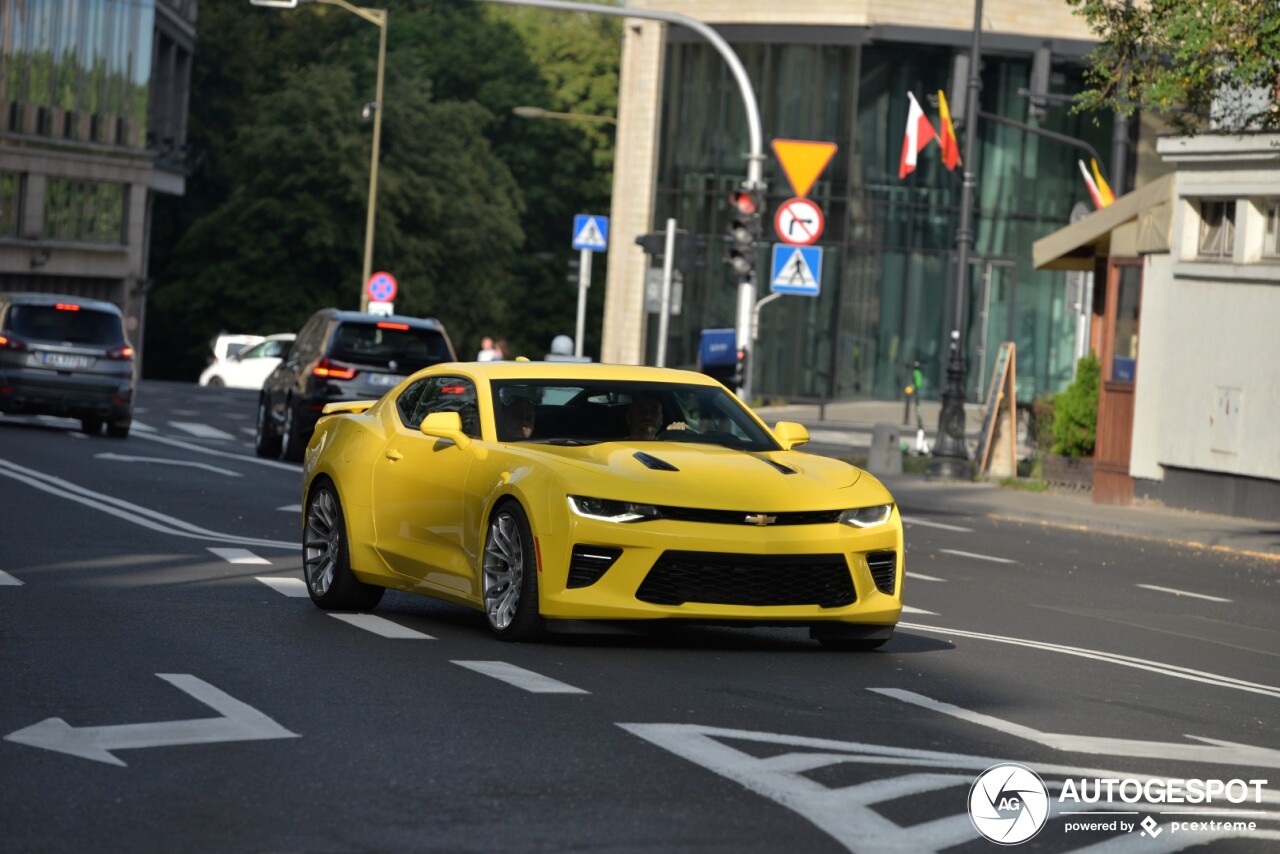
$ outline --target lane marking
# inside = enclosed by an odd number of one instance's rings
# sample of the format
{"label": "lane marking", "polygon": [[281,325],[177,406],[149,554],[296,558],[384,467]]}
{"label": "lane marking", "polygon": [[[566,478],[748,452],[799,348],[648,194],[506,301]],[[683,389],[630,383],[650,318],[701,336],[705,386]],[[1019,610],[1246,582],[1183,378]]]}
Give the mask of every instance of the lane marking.
{"label": "lane marking", "polygon": [[329,613],[329,616],[346,623],[389,639],[401,639],[434,640],[434,637],[402,626],[394,622],[375,615],[366,614]]}
{"label": "lane marking", "polygon": [[979,560],[1005,564],[1014,564],[1016,561],[1008,559],[984,555],[963,551],[948,549],[939,549],[938,551],[942,553]]}
{"label": "lane marking", "polygon": [[905,574],[910,578],[921,581],[945,583],[946,579],[939,578],[910,571]]}
{"label": "lane marking", "polygon": [[150,509],[85,488],[65,480],[0,459],[0,475],[119,518],[148,529],[173,536],[235,544],[300,551],[302,546],[298,543],[254,538],[218,533]]}
{"label": "lane marking", "polygon": [[1137,584],[1136,587],[1160,592],[1169,593],[1178,596],[1186,596],[1215,602],[1228,603],[1233,600],[1230,599],[1218,597],[1154,585],[1144,584]]}
{"label": "lane marking", "polygon": [[1070,655],[1156,673],[1164,676],[1258,694],[1280,699],[1280,687],[1251,682],[1226,676],[1119,654],[1052,643],[914,623],[899,622],[897,627],[951,636],[983,640]]}
{"label": "lane marking", "polygon": [[210,425],[200,422],[181,422],[169,421],[169,426],[188,433],[199,438],[203,438],[227,440],[234,439],[233,435]]}
{"label": "lane marking", "polygon": [[911,525],[916,525],[957,532],[969,533],[973,533],[974,529],[970,528],[924,520],[914,517],[908,517],[901,517],[904,524]]}
{"label": "lane marking", "polygon": [[217,556],[233,564],[264,564],[269,565],[270,561],[257,555],[246,549],[209,547],[208,550]]}
{"label": "lane marking", "polygon": [[276,509],[279,511],[291,512],[298,513],[302,511],[302,504],[293,504],[279,507]]}
{"label": "lane marking", "polygon": [[907,605],[902,605],[902,612],[921,615],[938,616],[936,612],[929,611],[911,606]]}
{"label": "lane marking", "polygon": [[[147,433],[153,433],[157,432],[154,426],[135,420],[131,424],[131,431],[141,431]],[[138,410],[134,409],[136,413]]]}
{"label": "lane marking", "polygon": [[[296,475],[300,470],[299,465],[276,460],[222,450],[217,448],[206,447],[189,443],[178,439],[157,435],[141,435],[137,437],[197,453],[226,458],[242,462],[276,468],[292,472]],[[135,428],[138,422],[134,422]]]}
{"label": "lane marking", "polygon": [[473,661],[453,660],[452,663],[507,683],[530,692],[539,693],[589,694],[587,691],[514,665],[499,661]]}
{"label": "lane marking", "polygon": [[20,580],[8,573],[0,569],[0,586],[21,586],[24,584]]}
{"label": "lane marking", "polygon": [[283,595],[292,598],[310,598],[305,583],[302,579],[293,577],[269,576],[256,576],[255,579]]}
{"label": "lane marking", "polygon": [[197,468],[226,476],[238,478],[242,476],[240,473],[227,469],[200,462],[125,455],[110,452],[95,454],[95,458],[127,462],[150,463]]}

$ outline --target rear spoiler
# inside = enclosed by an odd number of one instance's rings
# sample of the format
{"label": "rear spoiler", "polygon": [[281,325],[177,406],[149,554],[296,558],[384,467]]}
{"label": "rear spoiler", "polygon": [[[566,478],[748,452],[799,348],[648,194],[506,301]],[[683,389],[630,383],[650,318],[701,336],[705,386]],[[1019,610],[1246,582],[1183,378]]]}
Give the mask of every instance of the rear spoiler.
{"label": "rear spoiler", "polygon": [[374,404],[377,400],[365,400],[361,401],[356,401],[331,403],[324,405],[321,416],[337,414],[362,414]]}

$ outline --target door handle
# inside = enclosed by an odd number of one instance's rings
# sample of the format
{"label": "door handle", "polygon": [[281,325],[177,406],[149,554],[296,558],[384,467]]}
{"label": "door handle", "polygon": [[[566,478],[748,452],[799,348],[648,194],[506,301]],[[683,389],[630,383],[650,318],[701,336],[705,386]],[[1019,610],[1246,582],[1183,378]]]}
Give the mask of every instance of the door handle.
{"label": "door handle", "polygon": [[384,453],[385,457],[392,462],[396,462],[402,459],[403,455],[400,451],[393,449],[387,449]]}

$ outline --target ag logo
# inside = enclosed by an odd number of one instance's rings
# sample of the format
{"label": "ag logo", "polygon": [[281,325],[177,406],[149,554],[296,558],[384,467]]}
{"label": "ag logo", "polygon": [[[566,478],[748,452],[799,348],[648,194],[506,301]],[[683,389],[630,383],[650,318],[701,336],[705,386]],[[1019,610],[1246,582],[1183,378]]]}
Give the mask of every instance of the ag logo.
{"label": "ag logo", "polygon": [[978,832],[990,841],[1005,845],[1015,845],[1031,839],[1042,829],[1048,818],[1049,800],[1046,786],[1036,773],[1021,765],[1008,763],[994,766],[978,776],[970,791],[968,807],[971,820]]}

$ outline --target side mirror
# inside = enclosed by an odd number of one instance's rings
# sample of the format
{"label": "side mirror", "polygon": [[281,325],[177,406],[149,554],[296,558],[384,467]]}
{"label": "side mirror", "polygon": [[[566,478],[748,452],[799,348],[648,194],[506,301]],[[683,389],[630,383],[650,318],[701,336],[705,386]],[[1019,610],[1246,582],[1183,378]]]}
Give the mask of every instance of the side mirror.
{"label": "side mirror", "polygon": [[456,412],[435,412],[429,414],[420,425],[420,432],[429,437],[450,440],[460,449],[464,449],[472,443],[472,438],[463,432],[460,414]]}
{"label": "side mirror", "polygon": [[774,435],[784,450],[790,450],[810,442],[810,437],[806,427],[799,423],[786,421],[778,421],[773,428]]}

